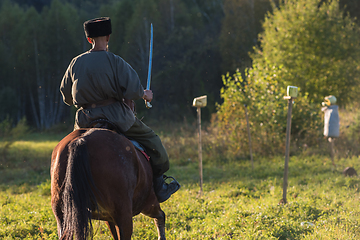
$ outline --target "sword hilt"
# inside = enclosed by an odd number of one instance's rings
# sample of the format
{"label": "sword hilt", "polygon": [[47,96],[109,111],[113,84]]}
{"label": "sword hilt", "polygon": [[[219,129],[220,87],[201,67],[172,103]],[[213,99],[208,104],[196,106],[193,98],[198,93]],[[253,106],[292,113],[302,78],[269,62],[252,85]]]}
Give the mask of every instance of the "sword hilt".
{"label": "sword hilt", "polygon": [[152,106],[150,102],[146,101],[145,100],[146,106],[148,109],[152,108]]}

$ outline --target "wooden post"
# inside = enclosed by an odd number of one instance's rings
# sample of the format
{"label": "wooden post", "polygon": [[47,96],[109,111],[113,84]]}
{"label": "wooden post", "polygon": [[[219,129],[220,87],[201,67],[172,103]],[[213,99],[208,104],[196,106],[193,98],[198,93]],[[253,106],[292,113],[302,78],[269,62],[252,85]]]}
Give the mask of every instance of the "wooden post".
{"label": "wooden post", "polygon": [[286,99],[288,99],[288,112],[287,119],[286,138],[286,146],[285,161],[284,172],[283,191],[283,197],[282,201],[285,205],[287,202],[287,197],[288,177],[288,166],[289,162],[290,144],[291,126],[291,122],[292,106],[293,98],[289,96],[287,96],[283,98]]}
{"label": "wooden post", "polygon": [[198,119],[197,120],[199,140],[198,148],[199,152],[199,166],[200,184],[200,190],[199,195],[202,196],[203,190],[203,171],[202,156],[202,152],[201,133],[201,109],[202,107],[206,107],[207,103],[207,96],[205,95],[200,97],[194,98],[193,103],[193,107],[196,107],[197,109],[197,115]]}
{"label": "wooden post", "polygon": [[253,157],[252,152],[251,134],[250,133],[249,118],[248,117],[247,106],[248,105],[244,104],[245,110],[246,119],[247,123],[247,127],[249,142],[249,146],[250,156],[251,160],[252,170],[254,169]]}
{"label": "wooden post", "polygon": [[335,159],[335,155],[334,144],[335,138],[329,137],[328,140],[330,144],[330,150],[332,162],[333,168],[333,171],[335,167],[336,169]]}
{"label": "wooden post", "polygon": [[199,141],[198,145],[199,157],[199,166],[200,184],[200,196],[202,195],[203,191],[203,172],[202,155],[202,150],[201,133],[201,108],[199,107],[197,107],[198,125],[198,129]]}

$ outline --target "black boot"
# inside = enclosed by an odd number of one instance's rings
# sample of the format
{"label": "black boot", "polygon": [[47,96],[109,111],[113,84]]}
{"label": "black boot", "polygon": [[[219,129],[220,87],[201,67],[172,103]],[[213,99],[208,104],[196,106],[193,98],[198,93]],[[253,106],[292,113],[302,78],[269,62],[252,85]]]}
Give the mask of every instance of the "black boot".
{"label": "black boot", "polygon": [[[159,202],[160,203],[164,202],[165,201],[174,193],[180,188],[180,184],[172,177],[168,177],[164,175],[156,177],[155,176],[153,181],[154,185],[154,190],[156,195]],[[170,178],[174,180],[169,183],[169,184],[164,181],[169,178]]]}

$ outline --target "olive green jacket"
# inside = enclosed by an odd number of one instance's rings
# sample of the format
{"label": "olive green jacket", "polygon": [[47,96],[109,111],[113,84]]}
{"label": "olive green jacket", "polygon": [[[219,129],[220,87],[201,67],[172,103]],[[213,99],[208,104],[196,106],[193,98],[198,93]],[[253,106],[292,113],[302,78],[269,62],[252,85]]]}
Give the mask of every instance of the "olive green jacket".
{"label": "olive green jacket", "polygon": [[[88,51],[74,58],[68,67],[61,82],[60,90],[62,94],[64,102],[69,106],[74,105],[78,108],[75,119],[75,129],[80,128],[87,127],[89,123],[96,119],[103,118],[107,119],[117,125],[121,131],[125,132],[135,123],[135,117],[133,112],[127,105],[123,103],[123,98],[134,100],[140,99],[144,94],[144,89],[137,74],[133,68],[120,57],[110,52],[104,51],[96,51],[92,52]],[[84,109],[80,106],[87,104],[96,103],[111,98],[113,98],[119,101],[106,106],[96,108]]]}

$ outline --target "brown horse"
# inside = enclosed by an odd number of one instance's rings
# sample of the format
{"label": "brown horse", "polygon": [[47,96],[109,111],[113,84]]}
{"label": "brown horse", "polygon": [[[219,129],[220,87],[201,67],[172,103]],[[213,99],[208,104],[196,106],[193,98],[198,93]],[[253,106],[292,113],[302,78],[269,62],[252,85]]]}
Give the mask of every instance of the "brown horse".
{"label": "brown horse", "polygon": [[85,239],[93,235],[91,219],[106,221],[114,240],[126,240],[131,239],[133,228],[132,217],[141,213],[155,219],[158,232],[159,240],[165,240],[165,216],[155,195],[152,184],[152,170],[150,164],[142,153],[140,153],[126,137],[109,130],[97,128],[81,129],[74,131],[61,140],[52,152],[51,169],[51,199],[52,209],[57,221],[59,239],[72,240],[74,235],[76,239]]}

